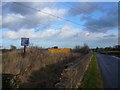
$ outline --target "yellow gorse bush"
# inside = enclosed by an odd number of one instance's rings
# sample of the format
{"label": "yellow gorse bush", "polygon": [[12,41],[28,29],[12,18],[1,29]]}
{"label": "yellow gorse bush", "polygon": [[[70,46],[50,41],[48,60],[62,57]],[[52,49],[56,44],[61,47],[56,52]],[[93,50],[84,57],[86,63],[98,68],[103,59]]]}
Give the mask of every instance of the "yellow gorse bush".
{"label": "yellow gorse bush", "polygon": [[47,50],[53,53],[69,53],[73,51],[70,49],[49,49]]}

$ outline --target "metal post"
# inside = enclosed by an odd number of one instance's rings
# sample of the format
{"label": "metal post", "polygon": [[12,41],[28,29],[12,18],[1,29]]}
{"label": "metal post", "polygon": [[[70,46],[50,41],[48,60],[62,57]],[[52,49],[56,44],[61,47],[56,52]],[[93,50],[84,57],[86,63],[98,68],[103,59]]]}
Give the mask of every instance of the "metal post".
{"label": "metal post", "polygon": [[26,54],[26,46],[24,44],[24,58]]}

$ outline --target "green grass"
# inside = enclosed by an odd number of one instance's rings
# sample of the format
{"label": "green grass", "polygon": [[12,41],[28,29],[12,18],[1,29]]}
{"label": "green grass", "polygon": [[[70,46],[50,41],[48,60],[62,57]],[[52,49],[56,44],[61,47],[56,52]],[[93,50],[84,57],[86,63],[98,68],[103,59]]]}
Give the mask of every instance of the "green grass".
{"label": "green grass", "polygon": [[106,51],[110,53],[110,52],[113,53],[119,53],[120,51]]}
{"label": "green grass", "polygon": [[94,52],[94,54],[87,70],[88,71],[86,71],[82,81],[81,80],[81,84],[80,88],[104,88],[103,79],[101,75],[101,74],[98,63],[97,58],[95,54]]}

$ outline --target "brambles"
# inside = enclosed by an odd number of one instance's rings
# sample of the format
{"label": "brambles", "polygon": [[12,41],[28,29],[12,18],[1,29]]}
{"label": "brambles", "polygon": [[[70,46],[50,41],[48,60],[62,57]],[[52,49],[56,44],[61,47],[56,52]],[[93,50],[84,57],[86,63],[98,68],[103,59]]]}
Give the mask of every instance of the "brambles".
{"label": "brambles", "polygon": [[[54,83],[57,81],[59,73],[63,70],[65,64],[69,63],[71,61],[75,60],[74,58],[81,55],[71,55],[70,53],[64,54],[66,53],[50,53],[48,50],[41,48],[36,47],[26,48],[26,57],[23,58],[21,54],[22,54],[22,50],[15,50],[4,53],[3,54],[3,74],[6,74],[19,75],[20,82],[18,83],[16,83],[16,79],[12,80],[12,83],[14,83],[14,87],[15,86],[23,88],[27,87],[32,88],[39,87],[54,87]],[[10,83],[7,84],[11,84],[11,81]],[[34,85],[33,83],[34,80]],[[17,84],[19,85],[16,85]]]}
{"label": "brambles", "polygon": [[74,47],[73,52],[77,53],[81,53],[85,54],[89,53],[90,50],[88,45],[87,44],[83,44],[85,45],[81,47],[79,45],[75,46],[75,49]]}

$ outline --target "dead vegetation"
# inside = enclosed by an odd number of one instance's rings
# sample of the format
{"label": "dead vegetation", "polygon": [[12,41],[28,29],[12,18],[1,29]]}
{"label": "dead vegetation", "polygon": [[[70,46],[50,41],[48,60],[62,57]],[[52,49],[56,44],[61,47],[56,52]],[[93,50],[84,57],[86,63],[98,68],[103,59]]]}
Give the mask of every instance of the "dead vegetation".
{"label": "dead vegetation", "polygon": [[[59,74],[61,73],[64,68],[64,66],[68,63],[72,62],[73,61],[81,55],[77,54],[79,55],[69,53],[65,54],[61,53],[51,53],[44,49],[36,47],[32,47],[28,49],[27,48],[27,52],[25,57],[23,58],[22,54],[23,54],[21,50],[14,50],[3,54],[2,58],[3,62],[2,61],[3,71],[3,80],[5,81],[6,79],[6,75],[8,75],[7,78],[12,75],[13,77],[13,78],[9,80],[10,88],[43,88],[49,88],[54,87],[54,86],[58,79]],[[3,88],[7,87],[6,86],[6,82],[5,82],[3,82]],[[11,86],[11,82],[13,83]]]}
{"label": "dead vegetation", "polygon": [[91,55],[92,57],[92,53],[92,52],[85,55],[82,56],[75,61],[76,62],[70,63],[70,66],[63,70],[63,72],[61,74],[60,80],[55,86],[55,87],[60,88],[78,88],[83,77],[88,65],[90,61]]}

